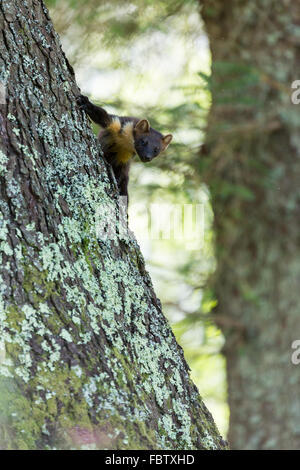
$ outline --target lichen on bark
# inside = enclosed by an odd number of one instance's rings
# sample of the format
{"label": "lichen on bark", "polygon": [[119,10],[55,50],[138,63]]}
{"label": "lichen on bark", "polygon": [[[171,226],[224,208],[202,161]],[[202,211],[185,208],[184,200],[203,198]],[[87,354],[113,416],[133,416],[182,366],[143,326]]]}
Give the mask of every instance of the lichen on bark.
{"label": "lichen on bark", "polygon": [[111,207],[110,217],[117,211],[118,193],[101,155],[101,151],[86,118],[76,105],[75,99],[79,92],[72,69],[66,60],[46,9],[40,0],[10,0],[1,3],[2,47],[0,53],[0,80],[6,87],[6,104],[0,105],[1,133],[0,174],[1,181],[0,224],[1,281],[0,288],[0,448],[34,449],[75,448],[182,448],[217,449],[225,446],[209,413],[189,377],[188,366],[167,322],[162,313],[160,302],[156,297],[139,248],[133,236],[117,233],[115,237],[99,238],[96,227],[101,208]]}

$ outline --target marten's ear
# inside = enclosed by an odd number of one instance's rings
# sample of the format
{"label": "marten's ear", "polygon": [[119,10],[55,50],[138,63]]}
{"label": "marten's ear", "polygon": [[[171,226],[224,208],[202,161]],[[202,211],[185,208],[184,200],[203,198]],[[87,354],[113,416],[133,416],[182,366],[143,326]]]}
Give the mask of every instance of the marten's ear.
{"label": "marten's ear", "polygon": [[150,125],[148,120],[147,119],[143,119],[139,121],[138,121],[136,125],[135,126],[135,130],[136,130],[142,133],[148,133],[150,130]]}
{"label": "marten's ear", "polygon": [[173,136],[171,134],[167,134],[169,135],[164,136],[162,140],[163,142],[163,150],[165,150],[168,146],[172,140]]}

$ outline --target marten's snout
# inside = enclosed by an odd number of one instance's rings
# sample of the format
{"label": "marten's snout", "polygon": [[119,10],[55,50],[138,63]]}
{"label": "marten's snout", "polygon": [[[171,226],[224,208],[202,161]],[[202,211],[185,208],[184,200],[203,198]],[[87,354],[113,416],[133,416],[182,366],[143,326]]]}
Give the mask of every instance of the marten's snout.
{"label": "marten's snout", "polygon": [[142,159],[140,159],[144,162],[149,162],[150,161],[155,157],[151,156],[147,156],[145,157]]}
{"label": "marten's snout", "polygon": [[150,151],[148,152],[142,151],[144,152],[138,152],[138,154],[142,162],[148,162],[152,160],[158,153],[154,153]]}
{"label": "marten's snout", "polygon": [[136,140],[135,145],[137,153],[142,161],[144,162],[148,162],[150,161],[159,154],[161,150],[160,146],[160,142],[153,141],[153,137],[152,139],[151,136],[144,136],[144,137],[137,139]]}

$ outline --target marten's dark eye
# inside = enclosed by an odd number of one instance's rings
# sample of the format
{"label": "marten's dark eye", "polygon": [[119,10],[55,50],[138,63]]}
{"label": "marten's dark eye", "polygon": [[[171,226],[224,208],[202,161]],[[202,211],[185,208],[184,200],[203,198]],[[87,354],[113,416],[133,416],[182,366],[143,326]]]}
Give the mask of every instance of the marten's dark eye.
{"label": "marten's dark eye", "polygon": [[143,146],[146,146],[148,142],[143,139],[142,138],[141,143]]}
{"label": "marten's dark eye", "polygon": [[157,147],[154,148],[154,153],[157,154],[159,153],[159,148]]}

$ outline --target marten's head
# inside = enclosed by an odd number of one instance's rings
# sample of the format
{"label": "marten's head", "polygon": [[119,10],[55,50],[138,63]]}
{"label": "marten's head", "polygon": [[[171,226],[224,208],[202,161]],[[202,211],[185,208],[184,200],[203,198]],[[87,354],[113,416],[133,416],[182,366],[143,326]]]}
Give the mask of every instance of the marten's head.
{"label": "marten's head", "polygon": [[144,119],[139,121],[138,121],[133,130],[134,138],[134,144],[136,152],[140,158],[144,162],[149,162],[167,148],[173,138],[171,134],[164,136],[160,133],[150,127],[148,120]]}

